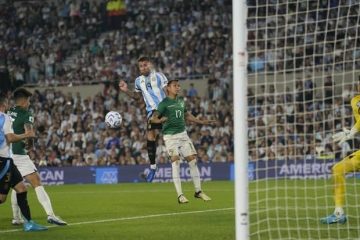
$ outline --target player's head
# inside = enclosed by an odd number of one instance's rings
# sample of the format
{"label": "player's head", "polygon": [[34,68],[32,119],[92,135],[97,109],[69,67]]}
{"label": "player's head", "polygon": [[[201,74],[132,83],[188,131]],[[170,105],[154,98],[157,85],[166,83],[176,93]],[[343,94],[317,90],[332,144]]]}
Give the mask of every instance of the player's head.
{"label": "player's head", "polygon": [[143,56],[138,59],[138,64],[139,70],[141,75],[148,76],[151,70],[152,66],[150,58],[145,56]]}
{"label": "player's head", "polygon": [[176,79],[172,79],[174,80],[169,80],[167,86],[167,91],[169,96],[174,96],[178,95],[179,91],[180,93],[181,88],[178,80]]}
{"label": "player's head", "polygon": [[16,105],[26,108],[28,108],[30,105],[30,99],[32,95],[32,93],[24,88],[19,88],[15,90],[13,94],[15,101]]}
{"label": "player's head", "polygon": [[5,111],[8,107],[8,99],[5,95],[1,94],[0,95],[0,112],[5,112]]}

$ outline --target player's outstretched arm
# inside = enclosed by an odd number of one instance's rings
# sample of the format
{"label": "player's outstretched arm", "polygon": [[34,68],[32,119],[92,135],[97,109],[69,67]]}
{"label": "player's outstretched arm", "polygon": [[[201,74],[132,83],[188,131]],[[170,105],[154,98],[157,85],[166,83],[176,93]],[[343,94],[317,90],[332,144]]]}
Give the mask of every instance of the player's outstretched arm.
{"label": "player's outstretched arm", "polygon": [[27,138],[31,138],[35,137],[35,134],[33,130],[31,129],[32,130],[25,129],[25,133],[21,134],[19,134],[9,133],[5,135],[6,139],[8,143],[12,143],[17,142],[23,140]]}
{"label": "player's outstretched arm", "polygon": [[136,100],[140,100],[141,98],[141,92],[135,92],[129,91],[127,83],[123,80],[122,79],[119,83],[119,87],[120,91],[124,92],[125,94],[131,98],[135,99]]}
{"label": "player's outstretched arm", "polygon": [[341,144],[345,142],[350,139],[352,139],[355,135],[355,134],[359,132],[358,125],[358,123],[357,123],[351,128],[353,129],[349,130],[345,128],[340,132],[333,135],[332,138],[334,142],[339,142],[339,144]]}
{"label": "player's outstretched arm", "polygon": [[187,112],[186,115],[186,120],[190,121],[191,122],[200,124],[207,125],[213,124],[217,122],[216,120],[202,119],[197,118],[194,116],[189,112]]}

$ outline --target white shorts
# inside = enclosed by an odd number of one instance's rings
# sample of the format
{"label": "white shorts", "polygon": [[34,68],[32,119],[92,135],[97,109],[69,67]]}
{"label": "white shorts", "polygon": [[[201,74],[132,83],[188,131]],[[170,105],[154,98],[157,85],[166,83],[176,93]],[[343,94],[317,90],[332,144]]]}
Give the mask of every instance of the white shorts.
{"label": "white shorts", "polygon": [[16,155],[14,153],[12,157],[16,166],[23,177],[35,172],[37,172],[37,169],[33,162],[28,155]]}
{"label": "white shorts", "polygon": [[182,155],[180,156],[187,157],[192,155],[196,155],[197,153],[193,144],[186,131],[184,131],[184,132],[172,135],[165,135],[163,136],[165,145],[168,153],[170,157],[177,156]]}

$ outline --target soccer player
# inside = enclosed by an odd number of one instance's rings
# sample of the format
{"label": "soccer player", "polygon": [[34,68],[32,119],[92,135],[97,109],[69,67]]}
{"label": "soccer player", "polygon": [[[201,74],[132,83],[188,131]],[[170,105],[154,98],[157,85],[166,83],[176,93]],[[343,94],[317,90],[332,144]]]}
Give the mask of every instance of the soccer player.
{"label": "soccer player", "polygon": [[153,114],[156,109],[158,105],[166,96],[164,89],[168,81],[164,74],[157,72],[153,69],[151,61],[148,57],[140,57],[138,60],[138,67],[141,75],[135,79],[135,91],[133,92],[128,90],[128,86],[125,81],[120,81],[119,85],[119,89],[132,98],[136,100],[141,100],[141,95],[146,105],[147,119],[148,119],[147,126],[147,147],[148,155],[150,162],[150,170],[148,174],[145,178],[147,182],[152,182],[155,176],[156,170],[156,143],[157,133],[156,129],[160,129],[162,128],[161,124],[154,123],[150,123],[149,120]]}
{"label": "soccer player", "polygon": [[[321,223],[326,224],[330,224],[337,223],[344,224],[347,220],[345,213],[343,208],[345,200],[345,175],[348,173],[358,171],[360,170],[360,150],[358,150],[343,159],[332,167],[332,174],[334,185],[334,192],[335,208],[334,213],[326,217],[320,219]],[[360,95],[355,95],[351,101],[351,105],[356,123],[351,130],[345,129],[343,131],[336,134],[333,137],[334,142],[338,142],[341,144],[350,139],[354,137],[354,135],[360,131]],[[360,81],[357,87],[360,94]]]}
{"label": "soccer player", "polygon": [[[14,162],[22,176],[24,178],[28,181],[35,190],[38,200],[46,212],[47,216],[47,222],[58,225],[67,225],[67,223],[56,216],[55,216],[50,199],[43,186],[42,185],[41,180],[36,167],[28,155],[26,148],[33,147],[33,138],[22,141],[12,144],[13,158]],[[30,98],[32,94],[24,88],[19,88],[14,91],[15,106],[9,109],[8,114],[14,119],[13,126],[15,134],[22,134],[28,128],[32,129],[33,127],[34,119],[32,115],[28,110],[30,103]],[[13,217],[12,224],[17,225],[23,223],[18,208],[15,192],[13,190],[11,198],[13,213]]]}
{"label": "soccer player", "polygon": [[15,165],[14,166],[13,160],[11,157],[11,143],[17,142],[30,137],[35,137],[34,132],[30,130],[26,130],[25,133],[18,135],[13,133],[12,125],[12,121],[10,117],[4,113],[7,106],[7,98],[3,96],[0,96],[0,204],[4,203],[8,194],[10,187],[16,191],[17,201],[21,212],[26,221],[24,223],[23,227],[24,231],[38,231],[47,230],[47,228],[36,223],[31,219],[31,215],[30,210],[27,199],[27,190],[22,177]]}
{"label": "soccer player", "polygon": [[194,197],[202,199],[205,201],[209,201],[212,199],[202,192],[201,186],[199,170],[198,170],[196,157],[197,153],[192,142],[185,129],[185,120],[200,124],[211,124],[217,122],[214,120],[201,120],[195,117],[189,112],[187,110],[185,104],[184,99],[178,96],[181,88],[177,80],[170,80],[166,88],[168,95],[158,106],[157,110],[153,115],[150,122],[159,123],[163,123],[162,132],[166,148],[172,162],[172,176],[178,198],[178,202],[181,204],[189,202],[182,192],[180,173],[180,155],[186,159],[190,168],[190,174],[194,183],[195,191]]}

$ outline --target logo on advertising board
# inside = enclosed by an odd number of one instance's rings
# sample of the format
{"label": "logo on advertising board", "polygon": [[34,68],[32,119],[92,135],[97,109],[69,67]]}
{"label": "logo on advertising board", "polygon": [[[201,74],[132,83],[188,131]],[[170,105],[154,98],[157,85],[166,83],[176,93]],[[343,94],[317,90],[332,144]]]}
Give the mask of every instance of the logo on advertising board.
{"label": "logo on advertising board", "polygon": [[53,169],[43,168],[39,170],[39,174],[43,185],[63,185],[64,183],[64,170],[57,169]]}
{"label": "logo on advertising board", "polygon": [[96,168],[96,184],[114,184],[118,183],[118,168]]}
{"label": "logo on advertising board", "polygon": [[[172,167],[158,167],[157,171],[156,172],[155,178],[152,182],[172,182]],[[198,165],[201,180],[204,181],[211,181],[212,179],[212,170],[211,166],[204,166],[200,165],[199,167]],[[190,172],[190,168],[185,165],[181,165],[180,170],[180,175],[181,181],[192,181],[191,175]],[[147,175],[149,173],[150,169],[148,168],[143,172]]]}

